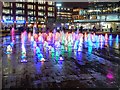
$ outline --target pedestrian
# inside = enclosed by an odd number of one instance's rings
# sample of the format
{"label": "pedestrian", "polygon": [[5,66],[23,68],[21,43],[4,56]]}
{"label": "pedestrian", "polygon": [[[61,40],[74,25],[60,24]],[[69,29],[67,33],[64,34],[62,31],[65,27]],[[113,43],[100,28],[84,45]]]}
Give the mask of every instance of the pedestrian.
{"label": "pedestrian", "polygon": [[96,27],[94,25],[93,30],[95,34],[96,31]]}
{"label": "pedestrian", "polygon": [[83,30],[83,26],[80,27],[80,31],[82,34]]}
{"label": "pedestrian", "polygon": [[110,31],[111,34],[113,30],[113,29],[111,26]]}
{"label": "pedestrian", "polygon": [[116,30],[117,32],[119,27],[117,25]]}

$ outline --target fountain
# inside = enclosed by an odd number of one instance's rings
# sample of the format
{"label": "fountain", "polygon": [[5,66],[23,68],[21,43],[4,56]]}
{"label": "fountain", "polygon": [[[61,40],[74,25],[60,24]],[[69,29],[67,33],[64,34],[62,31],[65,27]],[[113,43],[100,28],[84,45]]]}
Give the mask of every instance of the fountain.
{"label": "fountain", "polygon": [[88,34],[88,46],[93,46],[93,45],[90,35],[92,34]]}
{"label": "fountain", "polygon": [[26,57],[26,50],[24,45],[22,45],[22,51],[21,55],[22,53],[21,60],[22,58],[21,62],[27,62]]}
{"label": "fountain", "polygon": [[62,56],[63,55],[60,55],[59,60],[64,60]]}
{"label": "fountain", "polygon": [[15,32],[14,27],[12,27],[11,34],[12,41],[14,44],[15,38]]}
{"label": "fountain", "polygon": [[105,36],[105,40],[108,40],[108,34],[106,32]]}
{"label": "fountain", "polygon": [[109,39],[111,42],[112,38],[112,35],[109,35]]}
{"label": "fountain", "polygon": [[6,50],[7,54],[11,54],[12,53],[12,49],[11,45],[8,45]]}

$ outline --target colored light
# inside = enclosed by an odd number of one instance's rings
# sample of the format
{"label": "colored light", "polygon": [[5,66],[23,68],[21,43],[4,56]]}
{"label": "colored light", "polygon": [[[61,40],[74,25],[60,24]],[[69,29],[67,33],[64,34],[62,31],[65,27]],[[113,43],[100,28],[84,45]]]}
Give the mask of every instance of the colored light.
{"label": "colored light", "polygon": [[110,73],[108,73],[107,76],[108,79],[113,79],[114,78],[112,74]]}
{"label": "colored light", "polygon": [[60,57],[59,60],[64,60],[63,57]]}
{"label": "colored light", "polygon": [[23,24],[27,22],[24,20],[17,20],[16,23],[21,24]]}
{"label": "colored light", "polygon": [[6,23],[14,23],[14,21],[12,20],[4,20],[1,22]]}

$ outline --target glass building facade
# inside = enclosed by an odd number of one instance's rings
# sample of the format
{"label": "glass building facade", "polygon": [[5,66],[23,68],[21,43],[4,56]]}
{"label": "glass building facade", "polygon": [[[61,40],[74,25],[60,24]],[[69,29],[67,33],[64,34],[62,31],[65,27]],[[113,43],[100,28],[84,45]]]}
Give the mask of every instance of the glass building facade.
{"label": "glass building facade", "polygon": [[109,30],[111,26],[114,30],[115,31],[117,27],[120,27],[120,22],[119,24],[120,20],[120,10],[119,3],[117,2],[93,2],[95,3],[91,3],[88,7],[87,9],[80,9],[77,11],[76,11],[77,9],[75,9],[73,10],[74,14],[73,18],[75,23],[83,23],[79,26],[83,25],[85,28],[86,29],[90,29],[94,27],[92,26],[96,26],[96,28],[100,30],[101,32],[103,28],[105,32],[106,31],[110,31]]}

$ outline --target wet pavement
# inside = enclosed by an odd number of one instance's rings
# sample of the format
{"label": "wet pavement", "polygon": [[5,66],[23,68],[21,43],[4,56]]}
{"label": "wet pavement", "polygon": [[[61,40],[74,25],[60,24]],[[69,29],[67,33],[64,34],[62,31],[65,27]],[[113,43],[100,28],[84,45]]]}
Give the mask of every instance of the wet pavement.
{"label": "wet pavement", "polygon": [[[21,58],[21,43],[18,35],[17,37],[15,46],[14,46],[12,54],[6,54],[5,48],[10,42],[10,37],[3,37],[3,44],[5,45],[0,44],[0,48],[2,48],[2,88],[120,88],[120,41],[116,44],[115,40],[110,41],[106,44],[108,44],[109,48],[105,49],[104,45],[99,44],[97,50],[96,47],[87,47],[83,42],[81,49],[81,51],[74,50],[70,47],[67,47],[67,50],[59,50],[59,49],[54,53],[51,52],[42,48],[41,49],[43,55],[46,60],[45,62],[37,62],[37,58],[36,58],[32,48],[30,42],[26,42],[25,47],[26,47],[27,55],[26,54],[27,58],[25,59],[29,61],[26,63],[22,63],[20,62]],[[64,59],[63,61],[58,60],[59,56],[56,56],[56,52],[61,52],[62,55]],[[97,42],[96,44],[93,46],[97,46]]]}

